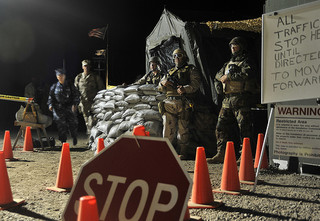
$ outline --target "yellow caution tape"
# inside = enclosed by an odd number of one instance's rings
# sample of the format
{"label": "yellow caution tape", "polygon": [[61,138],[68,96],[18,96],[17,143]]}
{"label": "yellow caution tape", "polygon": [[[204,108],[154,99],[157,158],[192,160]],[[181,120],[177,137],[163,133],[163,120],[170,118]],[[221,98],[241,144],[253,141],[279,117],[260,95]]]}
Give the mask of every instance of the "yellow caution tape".
{"label": "yellow caution tape", "polygon": [[33,102],[33,98],[22,97],[9,95],[0,94],[0,99],[3,100],[7,100],[21,102],[29,102],[27,103]]}

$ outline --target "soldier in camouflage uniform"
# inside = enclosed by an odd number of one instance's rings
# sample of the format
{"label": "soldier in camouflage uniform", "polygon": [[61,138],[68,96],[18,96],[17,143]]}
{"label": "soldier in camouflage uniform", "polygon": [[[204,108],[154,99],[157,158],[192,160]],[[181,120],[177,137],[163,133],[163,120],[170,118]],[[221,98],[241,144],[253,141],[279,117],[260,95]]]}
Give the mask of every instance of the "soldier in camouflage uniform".
{"label": "soldier in camouflage uniform", "polygon": [[153,84],[158,85],[160,81],[164,74],[160,69],[160,61],[159,57],[155,56],[150,58],[149,63],[150,72],[149,72],[136,82],[134,84],[138,85],[147,84]]}
{"label": "soldier in camouflage uniform", "polygon": [[249,59],[246,48],[246,43],[244,39],[240,37],[236,37],[231,40],[229,44],[232,54],[231,60],[229,62],[225,63],[221,70],[215,75],[215,86],[218,94],[223,94],[224,98],[222,103],[222,107],[219,114],[216,127],[217,149],[217,153],[214,157],[207,160],[208,163],[223,163],[226,145],[227,141],[230,141],[231,134],[233,130],[230,127],[234,125],[234,121],[236,121],[240,132],[240,137],[242,141],[245,136],[251,138],[252,132],[252,127],[250,103],[250,95],[253,89],[253,84],[255,81],[255,69],[254,64],[251,59]]}
{"label": "soldier in camouflage uniform", "polygon": [[83,60],[82,62],[82,66],[83,72],[77,75],[74,82],[75,86],[79,91],[81,95],[81,97],[79,107],[79,112],[83,114],[84,120],[86,124],[87,130],[87,134],[90,134],[91,129],[93,125],[93,116],[91,112],[91,107],[93,103],[93,100],[97,93],[99,91],[105,88],[102,80],[99,75],[96,74],[92,72],[90,72],[90,61],[88,60]]}
{"label": "soldier in camouflage uniform", "polygon": [[80,99],[80,95],[78,90],[74,87],[73,83],[66,80],[66,75],[64,69],[58,69],[55,71],[58,81],[58,82],[52,85],[49,92],[48,103],[49,110],[53,112],[53,119],[57,125],[59,140],[63,143],[67,141],[67,135],[69,131],[73,139],[73,145],[77,145],[77,136],[78,120],[76,114],[77,107],[79,103]]}
{"label": "soldier in camouflage uniform", "polygon": [[159,90],[166,94],[166,99],[159,106],[160,113],[163,114],[163,121],[164,127],[163,132],[163,136],[168,138],[172,144],[176,138],[178,146],[176,149],[179,154],[180,151],[180,159],[188,159],[191,154],[194,155],[193,151],[189,146],[189,138],[190,134],[189,129],[189,125],[192,112],[192,100],[200,85],[201,79],[200,75],[194,66],[188,64],[188,58],[185,51],[181,49],[176,49],[173,53],[173,57],[175,65],[166,76],[164,76],[159,85]]}

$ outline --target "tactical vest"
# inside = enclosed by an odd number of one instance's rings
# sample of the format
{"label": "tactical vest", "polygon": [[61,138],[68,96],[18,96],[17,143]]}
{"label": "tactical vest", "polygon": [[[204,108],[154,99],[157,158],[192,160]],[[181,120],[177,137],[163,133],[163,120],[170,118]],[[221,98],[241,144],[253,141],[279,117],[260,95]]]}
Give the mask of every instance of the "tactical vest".
{"label": "tactical vest", "polygon": [[167,96],[180,96],[177,91],[177,86],[180,85],[182,86],[187,85],[190,83],[190,73],[191,69],[195,66],[191,65],[187,65],[180,68],[178,69],[174,68],[170,69],[168,74],[168,78],[172,79],[173,83],[174,81],[174,85],[173,87],[169,86],[167,88]]}
{"label": "tactical vest", "polygon": [[[245,91],[244,89],[245,81],[227,81],[227,82],[223,84],[223,89],[225,94],[239,93],[243,93]],[[244,62],[242,61],[231,61],[226,65],[224,74],[226,75],[228,74],[229,66],[233,64],[239,66]]]}
{"label": "tactical vest", "polygon": [[156,85],[160,82],[161,78],[161,72],[156,75],[153,74],[151,70],[148,74],[148,75],[146,79],[146,84],[156,84]]}

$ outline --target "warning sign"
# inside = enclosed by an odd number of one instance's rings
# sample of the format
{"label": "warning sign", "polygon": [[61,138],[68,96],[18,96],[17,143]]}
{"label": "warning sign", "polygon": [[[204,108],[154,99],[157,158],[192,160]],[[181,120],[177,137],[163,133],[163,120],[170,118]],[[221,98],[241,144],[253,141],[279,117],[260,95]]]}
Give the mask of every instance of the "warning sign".
{"label": "warning sign", "polygon": [[278,155],[300,157],[312,158],[316,158],[320,159],[320,106],[307,106],[277,105],[275,109],[274,126],[275,124],[274,135],[273,154]]}

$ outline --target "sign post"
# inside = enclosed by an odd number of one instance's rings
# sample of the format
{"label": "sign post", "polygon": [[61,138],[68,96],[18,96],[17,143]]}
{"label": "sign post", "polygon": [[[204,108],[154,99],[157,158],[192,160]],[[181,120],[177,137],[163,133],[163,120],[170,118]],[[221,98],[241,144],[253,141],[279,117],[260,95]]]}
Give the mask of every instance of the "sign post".
{"label": "sign post", "polygon": [[181,162],[172,146],[168,140],[163,138],[158,138],[123,135],[109,147],[104,149],[98,154],[86,163],[83,166],[73,188],[69,199],[63,214],[63,219],[68,221],[77,219],[78,206],[80,197],[86,195],[91,195],[96,197],[100,220],[183,220],[187,208],[187,204],[190,194],[192,181],[186,171],[182,167]]}

